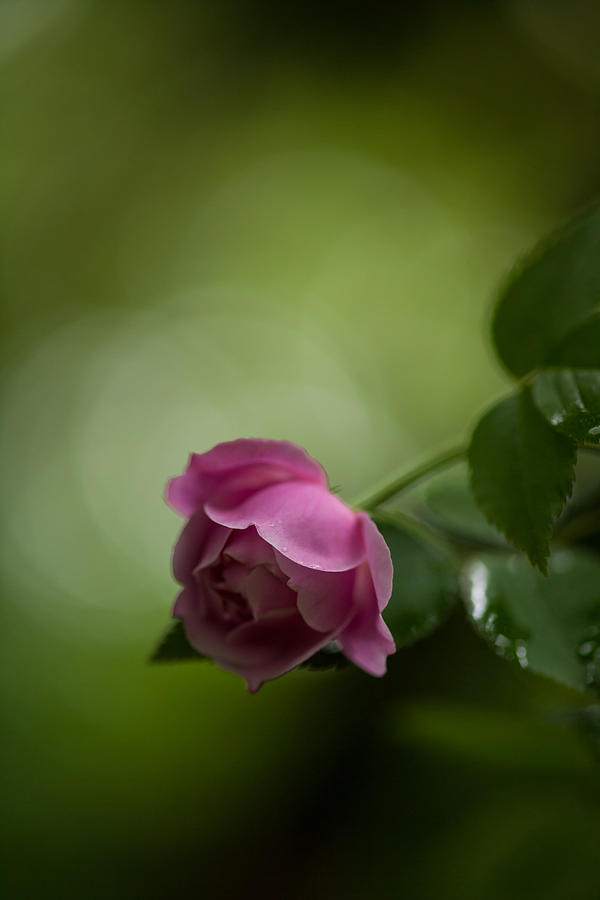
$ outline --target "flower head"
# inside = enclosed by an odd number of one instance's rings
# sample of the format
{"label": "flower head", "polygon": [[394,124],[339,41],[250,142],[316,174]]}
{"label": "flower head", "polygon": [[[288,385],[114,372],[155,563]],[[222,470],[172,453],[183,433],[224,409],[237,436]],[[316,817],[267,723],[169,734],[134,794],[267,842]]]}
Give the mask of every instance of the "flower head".
{"label": "flower head", "polygon": [[182,589],[175,602],[173,616],[182,620],[189,643],[223,667],[245,678],[251,692],[304,661],[334,639],[348,658],[372,675],[383,675],[387,656],[395,651],[394,641],[380,614],[391,596],[393,569],[386,541],[366,513],[353,510],[329,490],[325,470],[302,449],[290,442],[261,439],[241,439],[217,445],[204,454],[192,454],[184,474],[169,481],[166,498],[172,507],[188,519],[173,553],[173,572]]}

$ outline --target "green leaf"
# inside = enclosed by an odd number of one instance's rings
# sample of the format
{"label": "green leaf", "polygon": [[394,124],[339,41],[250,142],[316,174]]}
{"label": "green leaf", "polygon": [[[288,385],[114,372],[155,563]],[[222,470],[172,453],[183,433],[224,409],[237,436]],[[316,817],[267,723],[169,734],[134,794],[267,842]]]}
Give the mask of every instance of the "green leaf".
{"label": "green leaf", "polygon": [[336,670],[344,668],[349,665],[349,661],[343,654],[335,642],[331,642],[302,663],[297,667],[314,671]]}
{"label": "green leaf", "polygon": [[186,636],[182,622],[176,621],[165,634],[151,656],[149,661],[153,663],[160,663],[186,661],[194,660],[199,661],[207,660],[208,658],[202,654],[198,653],[189,643]]}
{"label": "green leaf", "polygon": [[451,472],[445,472],[433,478],[424,491],[424,502],[419,509],[420,516],[427,522],[461,541],[471,545],[493,546],[507,548],[507,542],[494,526],[489,523],[476,503],[469,481],[468,468],[464,465],[456,468]]}
{"label": "green leaf", "polygon": [[468,612],[478,631],[491,645],[496,652],[519,665],[573,687],[600,689],[600,556],[581,550],[561,550],[552,555],[548,577],[544,578],[527,564],[522,557],[493,554],[487,554],[470,563],[463,579],[463,590]]}
{"label": "green leaf", "polygon": [[572,488],[577,447],[571,439],[553,430],[533,404],[528,388],[503,400],[482,417],[474,432],[469,450],[472,489],[478,504],[486,516],[517,548],[526,552],[532,564],[545,573],[553,520],[560,511]]}
{"label": "green leaf", "polygon": [[493,340],[500,359],[510,372],[519,377],[551,360],[556,348],[593,313],[600,310],[600,206],[571,222],[533,250],[512,273],[501,292],[492,323]]}
{"label": "green leaf", "polygon": [[538,408],[551,426],[580,442],[600,443],[600,370],[572,369],[552,369],[540,372],[535,378],[533,384],[533,398]]}
{"label": "green leaf", "polygon": [[391,552],[394,568],[394,577],[392,597],[383,614],[398,646],[407,646],[429,634],[447,617],[456,600],[458,591],[453,563],[446,553],[436,545],[419,537],[406,529],[377,519],[377,524]]}
{"label": "green leaf", "polygon": [[575,368],[600,368],[600,312],[586,319],[572,330],[556,348],[551,352],[546,361],[547,365]]}

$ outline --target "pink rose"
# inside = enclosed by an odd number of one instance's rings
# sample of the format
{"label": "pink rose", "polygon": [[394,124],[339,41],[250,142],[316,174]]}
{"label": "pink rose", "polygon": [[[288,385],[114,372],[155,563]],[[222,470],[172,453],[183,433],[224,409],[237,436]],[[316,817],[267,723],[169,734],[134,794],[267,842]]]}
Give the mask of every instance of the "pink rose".
{"label": "pink rose", "polygon": [[264,681],[275,678],[303,662],[333,639],[352,662],[377,677],[385,673],[387,656],[395,652],[394,641],[380,614],[391,596],[393,571],[389,549],[367,513],[352,510],[329,490],[325,470],[302,449],[290,442],[262,439],[242,439],[217,445],[204,454],[192,454],[185,473],[169,481],[166,498],[174,509],[189,518],[173,550],[173,572],[183,587],[174,604],[173,615],[183,622],[188,641],[197,651],[214,659],[222,667],[245,678],[250,691],[256,691]]}

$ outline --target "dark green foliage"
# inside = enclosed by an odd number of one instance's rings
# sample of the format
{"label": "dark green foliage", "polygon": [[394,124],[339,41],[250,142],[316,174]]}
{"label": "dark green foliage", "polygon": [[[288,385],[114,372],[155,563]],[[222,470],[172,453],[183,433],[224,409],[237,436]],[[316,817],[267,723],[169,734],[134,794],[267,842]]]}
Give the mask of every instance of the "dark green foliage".
{"label": "dark green foliage", "polygon": [[473,561],[467,569],[462,583],[469,613],[478,630],[499,654],[531,670],[551,677],[567,685],[578,688],[600,689],[600,556],[585,551],[564,549],[556,552],[551,559],[549,576],[545,579],[520,557],[494,554],[487,554]]}
{"label": "dark green foliage", "polygon": [[424,637],[432,631],[446,618],[456,599],[457,589],[453,565],[448,555],[435,545],[396,525],[378,521],[378,525],[390,549],[394,567],[393,593],[388,606],[384,612],[384,617],[398,646],[406,646]]}
{"label": "dark green foliage", "polygon": [[600,368],[600,312],[591,316],[575,327],[551,353],[546,361],[548,365],[576,368]]}
{"label": "dark green foliage", "polygon": [[469,481],[469,474],[466,466],[461,466],[450,472],[433,479],[425,493],[423,506],[419,511],[422,518],[429,524],[441,530],[456,542],[470,546],[507,548],[507,542],[497,528],[489,523],[476,503]]}
{"label": "dark green foliage", "polygon": [[343,668],[350,664],[348,660],[339,649],[335,643],[330,643],[320,650],[307,660],[300,664],[298,668],[306,669],[314,671],[335,670]]}
{"label": "dark green foliage", "polygon": [[469,452],[473,493],[484,514],[517,548],[526,552],[531,562],[545,573],[553,521],[571,492],[576,458],[576,446],[572,440],[552,429],[533,404],[529,390],[525,389],[504,399],[481,418],[474,432]]}
{"label": "dark green foliage", "polygon": [[580,442],[600,443],[600,370],[574,369],[551,369],[540,372],[536,377],[533,384],[533,397],[537,407],[551,426]]}
{"label": "dark green foliage", "polygon": [[[585,320],[600,309],[600,208],[594,207],[591,211],[571,222],[540,245],[516,267],[501,292],[492,327],[494,343],[501,361],[513,375],[520,377],[539,366],[554,360],[553,353],[557,353],[563,364],[576,365],[577,335],[586,331]],[[585,336],[586,350],[580,357],[585,365],[595,364],[600,348]],[[593,326],[597,335],[598,323],[594,317]]]}
{"label": "dark green foliage", "polygon": [[[409,530],[387,519],[383,521],[376,517],[377,523],[390,549],[394,566],[394,577],[392,597],[383,614],[398,647],[407,646],[428,635],[447,617],[458,596],[458,588],[452,560],[438,546],[420,538]],[[339,669],[348,665],[348,661],[333,642],[322,649],[299,667],[315,670]]]}
{"label": "dark green foliage", "polygon": [[189,643],[186,636],[182,622],[176,621],[165,634],[149,659],[151,663],[161,663],[187,661],[193,660],[198,661],[206,660],[207,657],[197,652]]}

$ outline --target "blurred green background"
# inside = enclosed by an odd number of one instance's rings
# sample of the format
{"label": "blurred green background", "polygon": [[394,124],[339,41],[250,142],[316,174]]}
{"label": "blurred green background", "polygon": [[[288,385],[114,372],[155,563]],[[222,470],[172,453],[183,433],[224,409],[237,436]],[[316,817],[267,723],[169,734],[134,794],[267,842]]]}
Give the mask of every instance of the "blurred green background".
{"label": "blurred green background", "polygon": [[1,421],[4,448],[3,543],[4,876],[9,897],[164,898],[175,896],[306,898],[599,898],[600,783],[590,746],[570,721],[583,698],[496,659],[456,613],[436,635],[393,657],[386,680],[349,669],[339,673],[294,672],[250,697],[239,680],[209,665],[148,666],[145,658],[167,623],[174,590],[168,556],[181,523],[160,499],[166,478],[182,469],[188,453],[237,436],[269,436],[297,441],[322,461],[347,499],[385,474],[465,437],[477,413],[506,387],[485,336],[495,285],[518,253],[600,191],[600,6],[593,0],[515,0],[511,2],[270,2],[258,0],[95,3],[91,0],[1,0],[0,53],[4,137],[1,153],[3,315]]}

